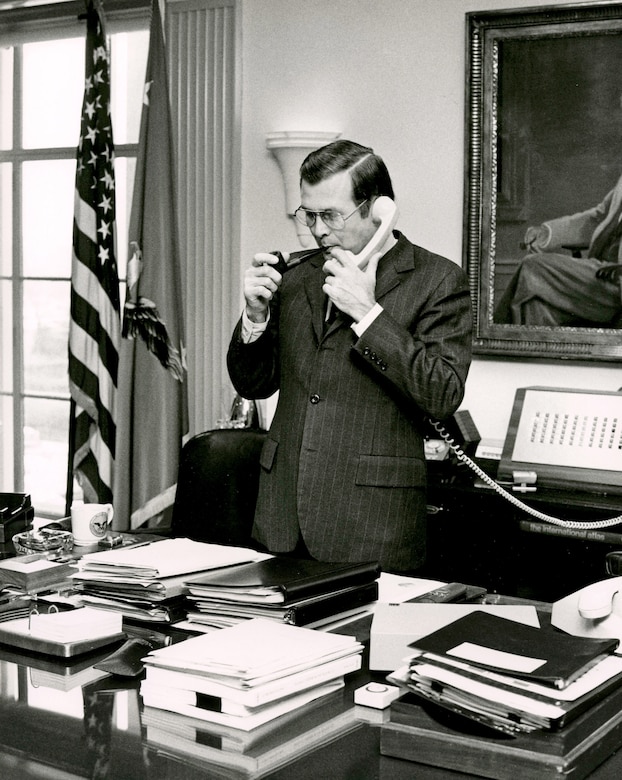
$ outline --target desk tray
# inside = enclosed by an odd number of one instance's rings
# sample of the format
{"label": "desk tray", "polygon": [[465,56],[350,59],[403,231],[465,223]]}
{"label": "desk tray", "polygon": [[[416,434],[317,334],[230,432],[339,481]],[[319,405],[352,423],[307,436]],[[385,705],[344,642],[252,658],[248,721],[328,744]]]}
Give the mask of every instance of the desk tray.
{"label": "desk tray", "polygon": [[126,638],[126,633],[122,632],[94,639],[79,640],[68,642],[49,640],[44,640],[30,634],[28,626],[29,618],[18,619],[0,624],[0,643],[36,653],[64,658],[69,658],[89,652]]}

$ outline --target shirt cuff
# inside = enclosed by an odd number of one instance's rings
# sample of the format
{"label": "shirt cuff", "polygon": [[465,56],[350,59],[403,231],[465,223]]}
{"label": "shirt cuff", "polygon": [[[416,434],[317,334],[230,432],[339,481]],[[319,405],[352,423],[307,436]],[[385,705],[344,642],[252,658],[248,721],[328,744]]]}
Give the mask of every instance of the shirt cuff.
{"label": "shirt cuff", "polygon": [[360,338],[367,329],[383,310],[383,307],[377,302],[368,313],[357,323],[353,323],[351,326],[355,333]]}
{"label": "shirt cuff", "polygon": [[241,335],[243,343],[248,344],[257,340],[266,330],[270,317],[269,308],[265,322],[257,323],[251,321],[244,308],[242,315],[242,324]]}

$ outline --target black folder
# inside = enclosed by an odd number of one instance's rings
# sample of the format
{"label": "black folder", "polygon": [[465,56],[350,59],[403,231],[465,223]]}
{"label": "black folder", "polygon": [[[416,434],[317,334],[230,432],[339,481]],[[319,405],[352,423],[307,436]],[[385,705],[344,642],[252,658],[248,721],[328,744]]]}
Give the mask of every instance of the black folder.
{"label": "black folder", "polygon": [[264,560],[210,572],[203,576],[186,582],[190,594],[205,598],[215,598],[246,603],[263,603],[284,604],[301,599],[375,581],[380,576],[380,565],[376,562],[348,563],[331,563],[285,557],[272,557]]}
{"label": "black folder", "polygon": [[428,653],[445,654],[452,652],[453,660],[463,660],[454,649],[466,643],[529,659],[539,659],[544,662],[532,671],[522,672],[469,659],[468,663],[481,668],[561,688],[565,687],[604,656],[614,652],[619,643],[618,639],[578,637],[563,633],[552,627],[536,628],[492,614],[477,610],[440,629],[416,640],[410,646]]}

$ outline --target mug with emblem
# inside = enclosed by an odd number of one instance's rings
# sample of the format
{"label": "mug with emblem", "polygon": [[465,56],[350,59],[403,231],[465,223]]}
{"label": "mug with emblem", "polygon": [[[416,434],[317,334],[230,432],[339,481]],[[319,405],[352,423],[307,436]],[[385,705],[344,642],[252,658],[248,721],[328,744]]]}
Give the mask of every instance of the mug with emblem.
{"label": "mug with emblem", "polygon": [[113,506],[109,504],[87,503],[74,503],[71,508],[71,528],[75,545],[92,545],[97,543],[105,536],[111,525],[113,516]]}

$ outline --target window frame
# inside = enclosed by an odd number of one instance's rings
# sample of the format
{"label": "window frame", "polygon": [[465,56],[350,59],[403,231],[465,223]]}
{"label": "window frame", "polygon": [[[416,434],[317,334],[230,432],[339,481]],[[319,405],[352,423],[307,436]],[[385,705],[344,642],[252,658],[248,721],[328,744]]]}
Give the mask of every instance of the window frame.
{"label": "window frame", "polygon": [[[8,449],[13,459],[12,490],[23,493],[25,487],[25,405],[29,399],[67,402],[67,431],[69,436],[70,398],[68,385],[66,393],[26,391],[25,380],[24,288],[30,282],[55,282],[66,284],[71,282],[71,276],[37,276],[24,274],[22,231],[23,164],[39,161],[65,160],[76,161],[76,146],[22,148],[23,113],[22,98],[23,46],[28,43],[77,37],[85,40],[86,28],[83,19],[77,18],[84,14],[84,2],[67,2],[39,4],[17,9],[0,10],[0,46],[13,48],[11,149],[0,149],[0,164],[10,165],[11,200],[9,221],[11,225],[10,256],[4,268],[0,267],[0,284],[7,282],[11,285],[12,338],[11,377],[6,387],[0,387],[0,404],[7,402],[11,409],[10,430],[2,433],[3,440],[9,437],[13,440]],[[107,37],[122,32],[149,30],[149,0],[107,0],[104,8]],[[138,142],[115,144],[115,160],[137,158]],[[36,514],[41,517],[59,517],[62,513],[42,507]],[[9,482],[10,463],[6,463],[4,481]],[[0,460],[4,458],[5,448],[2,440],[0,446]],[[117,250],[124,238],[117,233]],[[126,280],[120,279],[122,291]]]}

